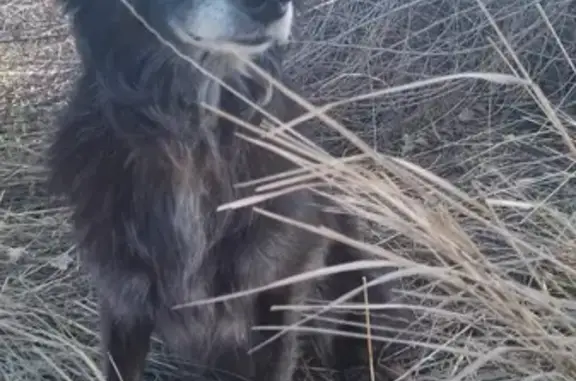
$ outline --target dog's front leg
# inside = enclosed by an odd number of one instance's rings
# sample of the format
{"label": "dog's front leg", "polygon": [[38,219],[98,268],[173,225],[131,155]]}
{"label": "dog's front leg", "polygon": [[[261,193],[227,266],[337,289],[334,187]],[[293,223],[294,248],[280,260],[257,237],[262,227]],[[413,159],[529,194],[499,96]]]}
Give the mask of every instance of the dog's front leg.
{"label": "dog's front leg", "polygon": [[[295,371],[299,356],[297,336],[295,332],[287,332],[281,336],[276,338],[253,352],[253,359],[255,366],[255,374],[254,381],[291,381]],[[296,322],[299,315],[293,311],[272,311],[271,307],[275,305],[283,305],[290,304],[300,300],[299,295],[294,295],[303,292],[298,285],[271,290],[264,293],[259,296],[258,308],[259,324],[263,326],[269,325],[286,326],[290,325]],[[278,332],[274,331],[261,331],[257,336],[256,345],[261,344],[271,338]]]}
{"label": "dog's front leg", "polygon": [[151,309],[150,302],[143,290],[134,289],[130,291],[126,288],[122,291],[107,296],[102,294],[100,301],[101,336],[104,350],[104,373],[106,381],[142,381],[146,357],[149,350],[150,340],[154,325]]}

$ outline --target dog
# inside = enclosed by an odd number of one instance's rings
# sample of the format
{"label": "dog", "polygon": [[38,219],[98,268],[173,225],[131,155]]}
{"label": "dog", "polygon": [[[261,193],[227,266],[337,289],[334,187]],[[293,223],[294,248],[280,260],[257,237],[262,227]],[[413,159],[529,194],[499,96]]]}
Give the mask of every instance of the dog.
{"label": "dog", "polygon": [[[242,63],[241,57],[251,60],[281,81],[283,46],[289,40],[296,6],[291,0],[60,0],[72,21],[73,34],[82,69],[48,151],[49,183],[54,193],[65,197],[72,210],[71,218],[82,264],[90,276],[99,297],[104,376],[107,381],[141,381],[152,334],[157,334],[177,354],[206,368],[226,371],[220,378],[262,381],[287,381],[293,378],[302,346],[296,332],[286,333],[252,354],[249,349],[271,337],[273,333],[251,329],[256,325],[290,325],[301,317],[294,311],[271,311],[272,305],[297,304],[314,295],[328,302],[362,284],[362,276],[374,277],[364,271],[349,272],[216,303],[174,310],[176,305],[257,287],[306,271],[365,258],[361,252],[289,224],[267,218],[249,208],[217,212],[218,206],[253,193],[254,189],[235,187],[240,183],[294,168],[294,164],[237,136],[238,125],[205,110],[201,104],[212,105],[255,125],[261,122],[262,114],[235,95],[234,90],[285,121],[295,116],[297,108]],[[300,190],[259,203],[260,208],[309,224],[328,226],[351,237],[359,237],[360,230],[353,217],[325,211],[317,206],[319,196],[309,190]],[[365,354],[353,355],[366,346],[365,341],[341,337],[317,339],[330,364],[341,371],[367,362]],[[383,303],[390,300],[389,289],[371,288],[370,302]],[[365,317],[349,315],[350,320],[362,322]],[[196,67],[177,52],[194,59]],[[207,76],[203,69],[209,70],[215,77]]]}

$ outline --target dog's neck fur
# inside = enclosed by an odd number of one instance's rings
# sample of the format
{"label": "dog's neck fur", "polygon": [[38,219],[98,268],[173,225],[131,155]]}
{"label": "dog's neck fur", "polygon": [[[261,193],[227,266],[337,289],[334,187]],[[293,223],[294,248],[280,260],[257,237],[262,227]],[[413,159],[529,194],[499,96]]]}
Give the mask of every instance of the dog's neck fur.
{"label": "dog's neck fur", "polygon": [[[211,77],[191,63],[171,52],[167,51],[168,47],[163,47],[155,52],[135,52],[133,60],[138,60],[141,70],[137,73],[122,70],[122,58],[113,58],[103,67],[93,66],[93,72],[97,79],[100,94],[107,101],[139,104],[149,102],[168,108],[173,105],[176,97],[178,101],[191,106],[201,107],[205,105],[216,108],[221,107],[223,96],[234,96],[247,114],[234,116],[249,119],[254,110],[248,103],[230,92],[222,82],[244,97],[260,106],[265,106],[270,99],[272,87],[268,81],[248,69],[245,64],[235,57],[218,53],[203,51],[196,51],[186,56],[213,76]],[[259,57],[255,57],[251,60],[276,78],[281,70],[276,57],[270,57],[267,52]],[[158,70],[163,66],[169,66],[169,69]],[[98,75],[104,69],[107,75]],[[137,65],[129,64],[132,68]],[[112,77],[109,73],[116,73]]]}

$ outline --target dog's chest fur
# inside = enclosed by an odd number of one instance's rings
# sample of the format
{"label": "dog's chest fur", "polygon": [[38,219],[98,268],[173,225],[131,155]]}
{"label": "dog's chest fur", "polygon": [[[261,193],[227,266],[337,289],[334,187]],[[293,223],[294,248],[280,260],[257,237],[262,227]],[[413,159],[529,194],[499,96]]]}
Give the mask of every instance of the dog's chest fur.
{"label": "dog's chest fur", "polygon": [[[260,336],[250,327],[265,323],[284,324],[283,320],[272,321],[269,308],[279,301],[297,303],[309,293],[309,285],[303,284],[219,303],[173,310],[172,306],[265,285],[279,279],[323,266],[328,243],[324,239],[293,226],[256,215],[248,208],[227,212],[215,212],[220,204],[251,194],[252,189],[238,190],[234,184],[291,169],[293,165],[274,154],[235,137],[232,123],[220,119],[216,128],[222,130],[220,136],[208,136],[205,141],[167,138],[149,141],[134,151],[112,136],[106,139],[110,151],[119,156],[98,162],[97,173],[106,178],[89,177],[111,201],[76,209],[76,219],[83,241],[89,249],[84,252],[85,261],[99,288],[107,300],[117,300],[114,308],[129,317],[134,301],[143,301],[156,322],[156,331],[173,349],[198,359],[210,357],[210,352],[221,347],[241,347],[247,350],[258,343]],[[328,217],[319,213],[312,205],[316,200],[309,191],[300,191],[264,202],[259,207],[313,225],[330,224]],[[102,230],[107,223],[115,236],[108,244],[111,250],[103,249]],[[102,224],[95,224],[94,215],[103,217]],[[277,106],[278,98],[274,97],[269,107]],[[240,114],[240,108],[230,113]]]}

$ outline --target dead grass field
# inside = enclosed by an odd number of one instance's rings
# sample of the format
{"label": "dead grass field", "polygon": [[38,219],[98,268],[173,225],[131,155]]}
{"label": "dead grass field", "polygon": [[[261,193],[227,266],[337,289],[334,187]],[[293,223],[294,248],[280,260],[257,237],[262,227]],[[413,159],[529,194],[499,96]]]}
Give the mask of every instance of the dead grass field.
{"label": "dead grass field", "polygon": [[[420,318],[413,328],[423,357],[413,359],[400,379],[473,381],[506,380],[575,380],[576,374],[576,248],[575,113],[576,1],[566,0],[500,0],[319,0],[301,14],[288,70],[305,98],[317,107],[335,101],[327,114],[348,129],[338,132],[338,125],[315,120],[306,132],[334,155],[363,153],[363,158],[349,163],[334,162],[317,147],[296,142],[290,133],[279,134],[273,144],[298,149],[297,160],[303,172],[265,183],[261,191],[273,191],[313,179],[332,182],[336,190],[334,196],[349,210],[363,217],[373,227],[373,243],[354,243],[401,267],[396,276],[407,278],[402,294],[413,302]],[[0,0],[0,380],[98,380],[98,343],[95,304],[84,275],[79,271],[69,233],[66,208],[47,196],[44,187],[43,151],[57,112],[77,71],[77,62],[66,25],[51,0]],[[175,367],[159,347],[150,358],[149,378],[165,380]],[[359,143],[343,135],[348,131],[361,139]]]}

